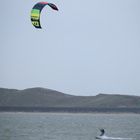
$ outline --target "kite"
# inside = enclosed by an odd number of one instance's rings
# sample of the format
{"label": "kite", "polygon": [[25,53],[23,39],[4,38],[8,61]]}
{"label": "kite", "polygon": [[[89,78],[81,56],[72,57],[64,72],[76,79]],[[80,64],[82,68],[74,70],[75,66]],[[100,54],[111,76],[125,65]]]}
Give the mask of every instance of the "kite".
{"label": "kite", "polygon": [[53,10],[57,10],[58,12],[58,10],[57,6],[51,3],[45,2],[37,2],[39,3],[35,4],[31,11],[31,21],[34,27],[40,29],[41,29],[40,16],[42,10],[46,5],[50,6]]}

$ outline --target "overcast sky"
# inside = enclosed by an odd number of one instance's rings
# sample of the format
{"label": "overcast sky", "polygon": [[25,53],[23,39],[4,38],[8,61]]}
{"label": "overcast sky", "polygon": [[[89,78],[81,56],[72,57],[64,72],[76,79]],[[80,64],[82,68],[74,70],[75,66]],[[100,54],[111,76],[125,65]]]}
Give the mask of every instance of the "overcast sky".
{"label": "overcast sky", "polygon": [[9,1],[2,0],[0,6],[0,18],[1,16],[0,25],[0,87],[21,89],[35,87],[41,87],[58,90],[65,93],[77,95],[95,95],[99,93],[115,93],[123,94],[140,95],[140,0],[88,0],[84,1],[80,0],[52,0],[48,1],[57,5],[59,9],[59,12],[53,10],[49,7],[45,7],[42,12],[41,19],[42,29],[40,30],[34,28],[31,23],[30,18],[31,7],[39,1],[35,0],[7,0]]}

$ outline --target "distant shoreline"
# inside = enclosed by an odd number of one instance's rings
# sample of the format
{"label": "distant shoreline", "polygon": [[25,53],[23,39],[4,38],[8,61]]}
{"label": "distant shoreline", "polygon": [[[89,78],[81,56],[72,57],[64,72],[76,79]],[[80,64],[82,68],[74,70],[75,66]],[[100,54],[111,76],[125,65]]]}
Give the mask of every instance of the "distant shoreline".
{"label": "distant shoreline", "polygon": [[99,94],[95,96],[75,96],[67,94],[57,91],[49,89],[41,88],[35,87],[37,88],[30,88],[22,90],[10,89],[0,88],[0,112],[44,112],[53,113],[51,112],[58,113],[118,113],[116,114],[123,113],[135,113],[140,114],[140,96],[121,95],[117,94],[113,95],[109,94]]}
{"label": "distant shoreline", "polygon": [[44,113],[42,112],[51,113],[76,113],[74,114],[79,113],[99,113],[112,114],[116,113],[114,114],[127,113],[131,113],[140,114],[140,108],[93,108],[87,107],[89,108],[82,107],[84,108],[80,107],[0,107],[0,112],[40,112]]}
{"label": "distant shoreline", "polygon": [[21,114],[25,115],[23,114],[30,115],[32,114],[37,115],[41,114],[44,115],[60,115],[58,116],[63,115],[86,115],[84,116],[89,115],[100,115],[98,116],[103,115],[112,115],[117,116],[115,115],[119,116],[120,115],[121,116],[126,115],[130,115],[128,116],[133,115],[138,115],[139,117],[140,113],[126,112],[128,113],[124,112],[126,113],[114,113],[116,112],[112,113],[102,113],[104,112],[100,113],[95,112],[97,113],[93,112],[95,113],[92,112],[88,113],[81,112],[83,113],[79,112],[75,113],[69,112],[0,112],[0,115],[5,114],[9,115],[7,114],[11,115],[9,114],[17,114],[21,115],[19,114],[23,115]]}

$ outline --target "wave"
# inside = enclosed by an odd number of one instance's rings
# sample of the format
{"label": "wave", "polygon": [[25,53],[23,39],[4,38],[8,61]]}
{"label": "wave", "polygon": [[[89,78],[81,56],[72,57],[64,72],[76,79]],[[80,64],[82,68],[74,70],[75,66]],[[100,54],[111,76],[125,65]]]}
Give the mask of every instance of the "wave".
{"label": "wave", "polygon": [[133,138],[127,138],[115,137],[110,137],[103,135],[105,136],[99,136],[95,138],[97,139],[110,140],[133,140]]}

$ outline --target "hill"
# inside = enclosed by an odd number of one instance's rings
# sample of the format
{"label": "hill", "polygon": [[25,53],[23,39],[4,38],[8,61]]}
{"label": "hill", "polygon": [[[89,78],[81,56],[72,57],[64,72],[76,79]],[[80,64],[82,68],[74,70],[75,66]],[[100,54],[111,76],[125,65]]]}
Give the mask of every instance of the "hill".
{"label": "hill", "polygon": [[101,112],[110,112],[114,111],[121,112],[140,112],[140,98],[139,96],[121,95],[99,94],[95,96],[77,96],[65,94],[64,93],[53,90],[42,88],[31,88],[22,90],[12,89],[0,88],[0,111],[17,111],[15,110],[23,111],[60,111],[85,112],[96,112],[94,111]]}

